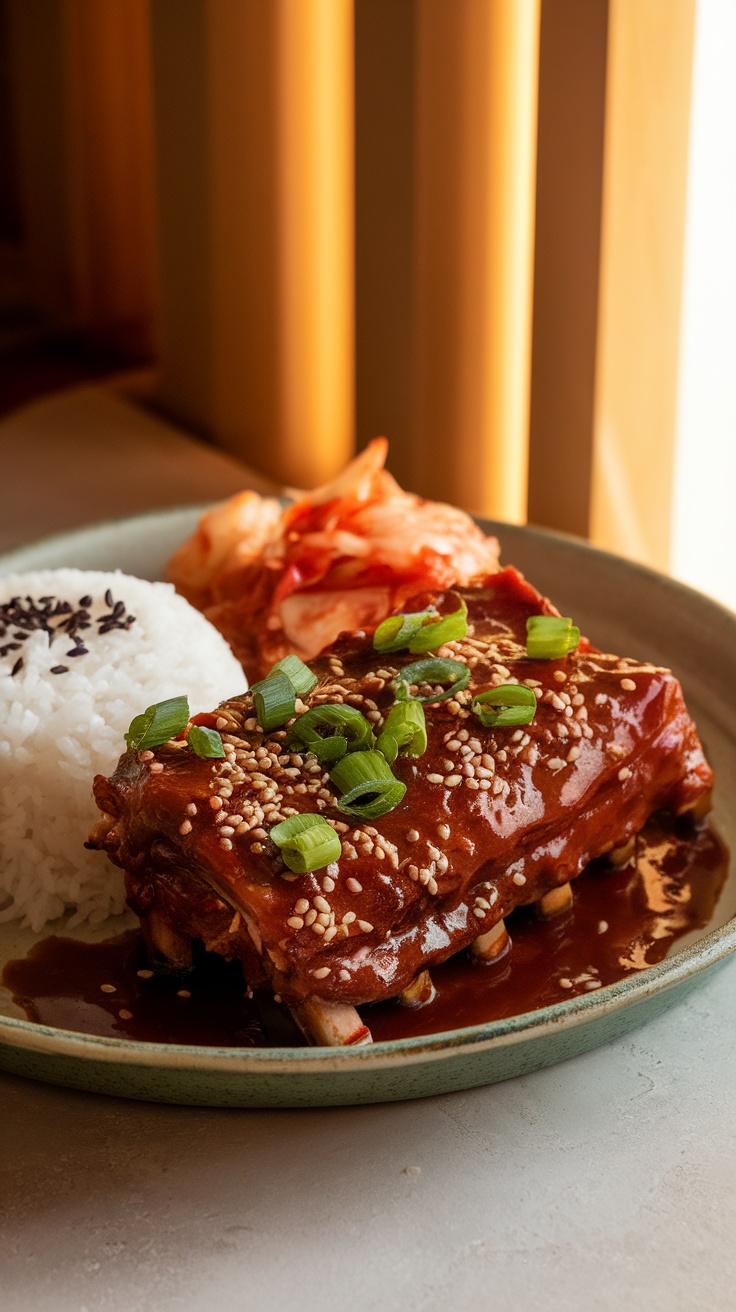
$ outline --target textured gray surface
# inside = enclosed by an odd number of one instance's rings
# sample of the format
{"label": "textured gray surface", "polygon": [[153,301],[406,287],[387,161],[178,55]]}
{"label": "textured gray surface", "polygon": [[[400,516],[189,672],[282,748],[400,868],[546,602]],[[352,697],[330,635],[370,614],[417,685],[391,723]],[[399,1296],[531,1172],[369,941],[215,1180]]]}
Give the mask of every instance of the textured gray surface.
{"label": "textured gray surface", "polygon": [[736,1208],[736,1046],[736,964],[729,963],[680,1006],[636,1034],[571,1062],[498,1086],[421,1102],[352,1109],[290,1112],[214,1111],[128,1103],[0,1077],[0,1267],[2,1312],[170,1312],[213,1307],[224,1312],[268,1312],[298,1303],[303,1309],[425,1312],[481,1306],[500,1312],[533,1307],[555,1312],[726,1310],[734,1307]]}

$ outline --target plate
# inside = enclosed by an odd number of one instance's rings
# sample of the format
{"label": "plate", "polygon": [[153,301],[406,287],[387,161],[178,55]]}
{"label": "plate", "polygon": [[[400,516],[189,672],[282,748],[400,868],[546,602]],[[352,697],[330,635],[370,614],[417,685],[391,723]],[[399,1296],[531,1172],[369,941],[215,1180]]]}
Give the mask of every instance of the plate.
{"label": "plate", "polygon": [[[736,948],[736,878],[730,877],[710,925],[687,938],[661,963],[611,986],[517,1017],[454,1031],[348,1049],[223,1049],[143,1043],[84,1035],[33,1024],[21,1016],[0,988],[0,1068],[31,1078],[121,1096],[155,1101],[219,1106],[294,1107],[371,1103],[434,1095],[500,1081],[574,1056],[620,1036],[667,1010],[701,982],[706,971],[723,962]],[[582,627],[600,647],[670,665],[677,673],[717,777],[715,823],[730,848],[736,836],[730,799],[736,793],[736,617],[712,600],[664,576],[561,535],[480,520],[483,528],[500,536],[503,561],[516,565]],[[52,537],[0,556],[0,573],[63,566],[122,570],[151,579],[161,578],[170,553],[193,528],[202,507],[147,514]],[[0,964],[23,953],[39,937],[10,924],[0,927]],[[105,937],[125,927],[123,917],[93,931],[75,930],[81,937]]]}

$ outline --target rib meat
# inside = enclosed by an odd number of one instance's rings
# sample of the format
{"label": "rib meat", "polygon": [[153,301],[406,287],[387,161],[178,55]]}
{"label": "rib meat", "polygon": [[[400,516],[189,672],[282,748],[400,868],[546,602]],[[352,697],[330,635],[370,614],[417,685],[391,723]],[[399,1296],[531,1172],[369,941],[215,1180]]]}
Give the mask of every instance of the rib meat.
{"label": "rib meat", "polygon": [[[148,753],[125,753],[111,779],[97,776],[94,793],[103,816],[89,840],[124,870],[129,903],[141,917],[153,956],[186,958],[186,941],[201,938],[209,949],[240,959],[249,985],[268,985],[286,1000],[315,1042],[350,1042],[351,1009],[376,1000],[422,993],[411,987],[421,973],[467,947],[501,941],[490,932],[517,905],[536,902],[580,874],[590,860],[625,844],[656,810],[691,811],[710,789],[713,779],[675,677],[664,668],[599,652],[584,640],[574,653],[560,660],[538,661],[526,658],[527,616],[557,613],[512,567],[475,588],[457,589],[468,603],[469,635],[439,651],[471,666],[470,687],[454,699],[426,707],[428,750],[418,759],[400,756],[391,768],[408,787],[402,803],[372,824],[341,813],[328,775],[312,756],[287,749],[284,729],[264,735],[257,726],[249,693],[196,720],[222,731],[226,761],[201,760],[180,740]],[[369,634],[344,635],[311,665],[320,682],[304,706],[342,700],[361,709],[376,724],[394,701],[389,681],[412,656],[375,654]],[[328,868],[298,877],[287,870],[267,832],[277,821],[300,811],[319,811],[342,837],[342,856]],[[468,707],[473,694],[512,679],[532,685],[538,701],[535,719],[526,728],[484,728]],[[411,610],[433,601],[440,611],[456,609],[457,593],[416,597]],[[323,1026],[303,1018],[322,1008]]]}

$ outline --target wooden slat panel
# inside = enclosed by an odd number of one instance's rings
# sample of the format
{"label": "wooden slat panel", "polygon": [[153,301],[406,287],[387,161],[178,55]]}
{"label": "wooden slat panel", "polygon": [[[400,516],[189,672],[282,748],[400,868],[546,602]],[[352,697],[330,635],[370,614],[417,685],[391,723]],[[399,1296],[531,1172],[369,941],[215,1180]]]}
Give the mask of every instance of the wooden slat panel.
{"label": "wooden slat panel", "polygon": [[389,465],[400,481],[407,482],[411,476],[409,443],[411,430],[412,375],[412,310],[414,71],[414,0],[356,0],[356,422],[358,447],[381,433],[390,439]]}
{"label": "wooden slat panel", "polygon": [[596,543],[666,569],[668,565],[683,256],[690,99],[695,0],[610,0],[610,12],[600,302],[597,360],[595,440],[591,503],[591,538]]}
{"label": "wooden slat panel", "polygon": [[[229,449],[276,478],[309,486],[335,473],[352,452],[353,433],[353,8],[348,0],[153,0],[160,170],[160,206],[164,278],[162,400],[175,414],[212,434]],[[202,350],[192,351],[191,324],[181,319],[180,305],[201,303],[201,324],[193,328]],[[180,199],[196,188],[193,179],[202,179],[192,221]]]}
{"label": "wooden slat panel", "polygon": [[593,450],[596,351],[599,299],[599,274],[604,138],[608,0],[543,0],[541,14],[533,330],[530,427],[528,518],[533,523],[587,537],[589,526]]}
{"label": "wooden slat panel", "polygon": [[521,521],[526,513],[528,402],[530,350],[539,3],[533,0],[417,0],[415,327],[416,373],[412,449],[412,484],[424,494],[449,499],[502,518]]}
{"label": "wooden slat panel", "polygon": [[25,251],[36,298],[54,328],[83,330],[98,342],[130,356],[145,356],[152,348],[156,295],[149,48],[146,0],[10,0],[7,11],[14,114],[18,133],[18,166]]}

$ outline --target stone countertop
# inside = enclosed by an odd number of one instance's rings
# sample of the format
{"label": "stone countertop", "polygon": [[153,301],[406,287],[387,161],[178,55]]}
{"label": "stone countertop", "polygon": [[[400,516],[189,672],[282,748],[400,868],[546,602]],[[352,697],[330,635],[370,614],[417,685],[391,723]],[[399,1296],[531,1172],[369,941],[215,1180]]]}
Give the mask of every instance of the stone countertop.
{"label": "stone countertop", "polygon": [[[0,1306],[3,1312],[278,1312],[296,1304],[306,1312],[445,1312],[449,1309],[633,1312],[730,1312],[736,1300],[736,1043],[736,965],[729,963],[712,975],[682,1004],[645,1028],[595,1052],[506,1084],[414,1103],[313,1111],[224,1111],[139,1104],[49,1087],[0,1075]],[[0,424],[0,520],[4,546],[91,520],[165,504],[214,498],[258,482],[236,461],[198,443],[104,388],[86,388],[30,407]]]}
{"label": "stone countertop", "polygon": [[497,1312],[534,1308],[549,1312],[679,1312],[733,1309],[736,1277],[736,1046],[733,1041],[736,968],[731,962],[711,975],[688,1000],[645,1028],[593,1053],[505,1084],[419,1102],[314,1111],[211,1110],[137,1104],[1,1077],[2,1312],[189,1312],[210,1307],[222,1312],[279,1312],[296,1304],[307,1312],[445,1312],[449,1309],[492,1308]]}

